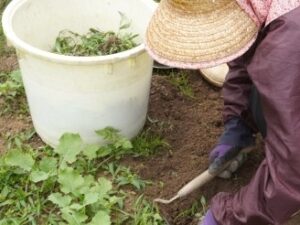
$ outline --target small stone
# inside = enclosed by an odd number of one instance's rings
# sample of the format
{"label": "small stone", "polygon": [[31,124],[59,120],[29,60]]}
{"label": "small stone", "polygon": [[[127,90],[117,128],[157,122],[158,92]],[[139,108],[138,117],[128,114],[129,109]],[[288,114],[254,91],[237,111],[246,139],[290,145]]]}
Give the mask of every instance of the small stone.
{"label": "small stone", "polygon": [[219,93],[211,93],[208,95],[208,99],[213,100],[219,99]]}

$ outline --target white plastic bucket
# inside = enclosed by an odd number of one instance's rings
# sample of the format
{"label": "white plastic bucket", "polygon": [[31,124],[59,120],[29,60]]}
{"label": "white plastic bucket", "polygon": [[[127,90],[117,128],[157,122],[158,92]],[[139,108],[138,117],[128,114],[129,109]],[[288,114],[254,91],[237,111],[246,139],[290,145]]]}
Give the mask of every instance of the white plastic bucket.
{"label": "white plastic bucket", "polygon": [[34,126],[40,137],[48,144],[52,146],[57,145],[60,136],[66,132],[79,133],[85,142],[92,143],[101,143],[101,139],[94,132],[107,126],[111,126],[120,130],[122,134],[129,138],[135,137],[142,128],[145,122],[147,112],[153,61],[145,51],[143,44],[129,50],[114,55],[90,57],[76,57],[54,54],[50,52],[58,34],[61,30],[68,29],[80,33],[85,33],[91,28],[98,28],[105,31],[110,30],[118,31],[120,20],[119,12],[123,13],[132,21],[129,31],[139,35],[142,44],[148,22],[156,5],[150,0],[13,0],[4,12],[2,21],[5,34],[12,45],[16,48],[30,110]]}

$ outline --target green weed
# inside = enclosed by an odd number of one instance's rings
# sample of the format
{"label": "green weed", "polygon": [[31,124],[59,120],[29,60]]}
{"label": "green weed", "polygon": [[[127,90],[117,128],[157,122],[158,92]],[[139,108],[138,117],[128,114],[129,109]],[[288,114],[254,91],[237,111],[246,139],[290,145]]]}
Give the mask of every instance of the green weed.
{"label": "green weed", "polygon": [[[115,225],[119,224],[134,225],[156,225],[164,224],[156,209],[144,200],[138,199],[133,210],[126,209],[124,205],[127,194],[120,188],[124,185],[131,185],[139,190],[147,184],[139,178],[128,169],[124,167],[113,168],[107,159],[111,158],[110,154],[121,156],[115,152],[124,149],[122,154],[132,147],[131,142],[120,136],[118,132],[111,127],[97,132],[109,143],[104,146],[89,145],[84,143],[79,135],[67,133],[61,137],[59,145],[54,149],[46,146],[37,151],[30,148],[24,148],[24,144],[20,143],[30,139],[32,134],[28,133],[20,136],[18,141],[11,137],[9,139],[11,149],[0,158],[0,224],[7,225],[13,224],[24,225],[40,224],[63,225],[86,225]],[[102,168],[109,167],[113,178],[98,175],[103,173]]]}
{"label": "green weed", "polygon": [[34,129],[30,129],[17,133],[19,134],[13,134],[9,132],[5,134],[5,138],[6,148],[9,149],[19,148],[20,149],[26,149],[31,147],[28,145],[28,141],[34,136],[36,132],[35,133]]}
{"label": "green weed", "polygon": [[180,71],[176,73],[171,73],[170,76],[170,81],[174,86],[178,88],[182,95],[193,99],[194,97],[195,99],[195,94],[192,88],[189,83],[188,76],[188,74],[184,71]]}
{"label": "green weed", "polygon": [[151,204],[148,203],[143,197],[144,196],[140,196],[135,203],[135,211],[134,218],[132,222],[132,225],[164,225],[166,224],[158,212],[157,208]]}
{"label": "green weed", "polygon": [[117,165],[114,163],[110,163],[104,168],[112,175],[112,179],[117,185],[119,187],[126,185],[131,185],[137,189],[140,190],[144,188],[149,182],[147,182],[141,179],[128,168],[123,166]]}
{"label": "green weed", "polygon": [[207,210],[207,202],[204,196],[202,196],[199,201],[194,202],[192,206],[188,209],[181,212],[175,219],[175,221],[176,221],[181,218],[188,217],[192,218],[195,217],[198,219],[202,218],[205,214]]}
{"label": "green weed", "polygon": [[169,147],[169,144],[162,138],[159,135],[155,134],[148,130],[146,130],[143,132],[134,139],[132,140],[132,144],[133,146],[131,150],[131,154],[136,157],[142,156],[147,157],[155,153],[164,147]]}
{"label": "green weed", "polygon": [[1,109],[0,115],[2,114],[11,113],[13,112],[19,114],[27,114],[29,110],[28,111],[28,106],[26,102],[25,95],[25,93],[21,76],[21,71],[17,70],[10,73],[0,73],[0,97],[2,101],[0,101]]}

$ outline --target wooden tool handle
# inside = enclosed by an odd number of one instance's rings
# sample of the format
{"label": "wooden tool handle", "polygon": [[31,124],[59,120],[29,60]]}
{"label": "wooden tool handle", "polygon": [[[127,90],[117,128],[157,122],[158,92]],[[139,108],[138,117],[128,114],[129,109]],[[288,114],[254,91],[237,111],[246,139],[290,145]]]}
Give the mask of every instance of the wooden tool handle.
{"label": "wooden tool handle", "polygon": [[181,189],[178,191],[178,195],[181,197],[183,197],[189,194],[202,186],[213,179],[216,176],[211,174],[210,174],[208,170],[206,170],[187,184]]}
{"label": "wooden tool handle", "polygon": [[[183,197],[189,194],[199,188],[213,179],[219,174],[223,171],[230,165],[232,161],[236,159],[237,158],[234,158],[226,163],[216,174],[211,174],[208,169],[195,178],[187,184],[181,189],[179,190],[177,195],[180,197]],[[250,147],[245,148],[237,155],[248,153],[253,150],[254,147],[252,146]]]}

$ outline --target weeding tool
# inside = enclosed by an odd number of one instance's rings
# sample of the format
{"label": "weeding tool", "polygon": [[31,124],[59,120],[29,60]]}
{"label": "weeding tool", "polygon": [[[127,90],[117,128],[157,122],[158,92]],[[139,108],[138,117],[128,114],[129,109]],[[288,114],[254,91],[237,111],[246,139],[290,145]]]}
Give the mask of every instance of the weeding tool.
{"label": "weeding tool", "polygon": [[153,201],[156,202],[164,204],[169,204],[178,199],[186,196],[215,178],[218,174],[222,173],[231,163],[232,162],[241,155],[248,153],[253,150],[253,147],[249,147],[244,149],[243,149],[235,158],[229,161],[225,164],[223,168],[221,168],[218,172],[214,174],[210,173],[208,169],[195,178],[184,186],[184,187],[180,189],[174,197],[168,200],[158,198]]}

